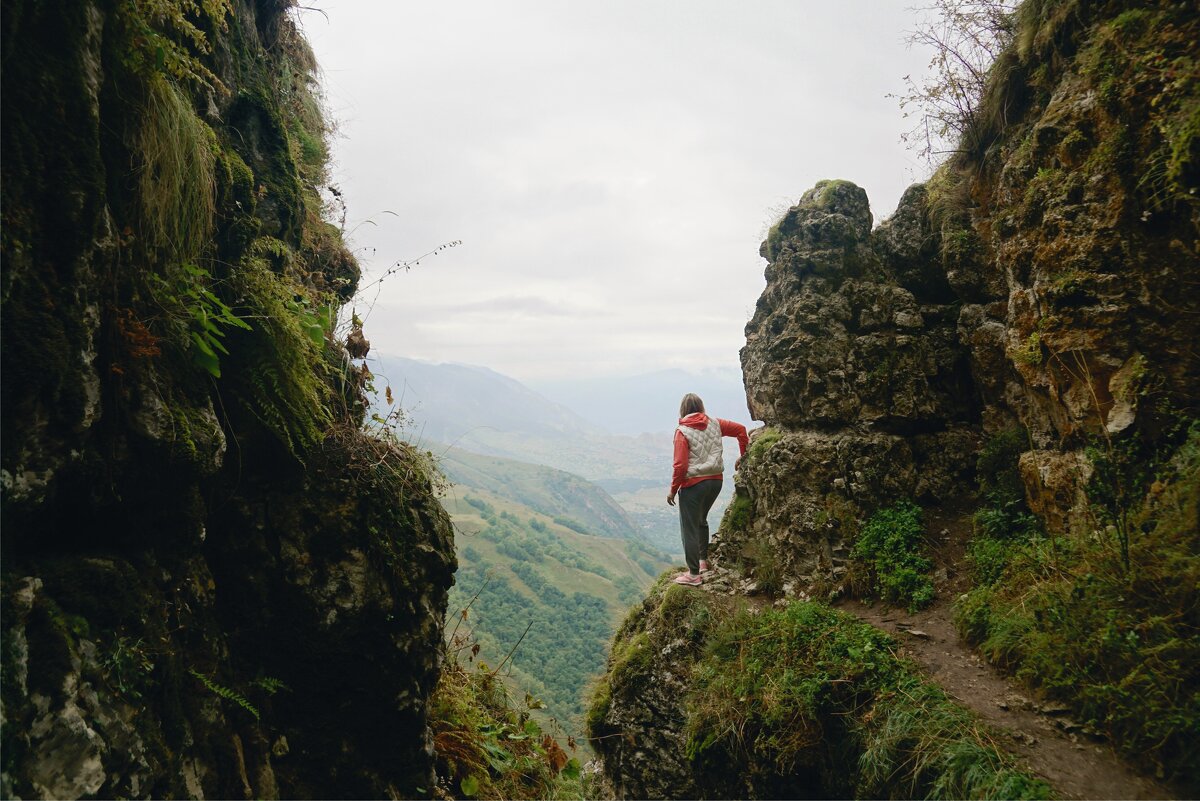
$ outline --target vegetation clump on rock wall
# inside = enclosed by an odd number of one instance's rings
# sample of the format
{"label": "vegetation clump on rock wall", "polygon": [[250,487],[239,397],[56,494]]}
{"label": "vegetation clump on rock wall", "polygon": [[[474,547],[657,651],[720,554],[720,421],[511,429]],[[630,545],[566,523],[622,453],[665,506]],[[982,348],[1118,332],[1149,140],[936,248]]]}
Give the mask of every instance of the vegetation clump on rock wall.
{"label": "vegetation clump on rock wall", "polygon": [[437,475],[420,452],[362,433],[366,373],[349,358],[337,329],[337,310],[356,290],[359,268],[328,218],[325,136],[312,55],[296,27],[291,3],[256,0],[125,0],[107,3],[17,2],[4,4],[2,246],[3,428],[2,482],[4,639],[1,795],[22,797],[135,796],[258,797],[414,795],[434,782],[426,704],[438,677],[442,622],[454,561],[448,518],[435,497]]}
{"label": "vegetation clump on rock wall", "polygon": [[943,230],[966,230],[976,246],[959,275],[995,276],[973,281],[976,305],[964,307],[963,334],[972,339],[991,436],[978,461],[981,505],[970,550],[976,586],[957,606],[960,629],[987,657],[1071,708],[1136,763],[1195,789],[1200,714],[1192,669],[1200,643],[1195,594],[1197,562],[1193,451],[1200,363],[1193,350],[1179,347],[1200,335],[1200,300],[1194,280],[1200,224],[1200,69],[1195,50],[1200,21],[1192,8],[1174,3],[1030,1],[1018,8],[1011,44],[997,61],[963,149],[935,177]]}
{"label": "vegetation clump on rock wall", "polygon": [[1198,786],[1200,691],[1195,682],[1195,667],[1200,661],[1200,447],[1200,428],[1195,428],[1155,478],[1142,501],[1129,512],[1136,532],[1128,566],[1111,527],[1097,526],[1079,536],[1007,536],[1003,559],[977,571],[978,586],[959,600],[955,619],[965,638],[977,646],[988,659],[1007,668],[1051,698],[1070,704],[1085,724],[1105,733],[1126,756],[1163,776],[1169,775],[1190,787]]}
{"label": "vegetation clump on rock wall", "polygon": [[526,692],[523,702],[514,700],[497,670],[482,662],[462,658],[468,649],[464,647],[449,658],[431,702],[431,724],[434,735],[438,774],[445,797],[483,799],[543,798],[567,799],[598,797],[585,790],[578,747],[572,738],[566,739],[565,748],[533,714],[546,705]]}

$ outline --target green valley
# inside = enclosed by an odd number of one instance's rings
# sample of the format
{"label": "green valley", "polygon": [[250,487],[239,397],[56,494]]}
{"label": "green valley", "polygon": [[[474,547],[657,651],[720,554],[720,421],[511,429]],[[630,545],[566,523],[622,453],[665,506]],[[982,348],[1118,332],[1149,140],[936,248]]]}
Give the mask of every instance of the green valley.
{"label": "green valley", "polygon": [[569,734],[579,733],[584,693],[603,668],[608,643],[629,606],[639,600],[656,577],[671,564],[667,555],[635,538],[601,536],[609,505],[620,511],[603,490],[575,476],[551,469],[450,449],[441,464],[454,483],[444,503],[453,520],[459,567],[455,586],[450,590],[448,639],[462,661],[474,659],[510,678],[512,684],[544,701],[547,713]]}

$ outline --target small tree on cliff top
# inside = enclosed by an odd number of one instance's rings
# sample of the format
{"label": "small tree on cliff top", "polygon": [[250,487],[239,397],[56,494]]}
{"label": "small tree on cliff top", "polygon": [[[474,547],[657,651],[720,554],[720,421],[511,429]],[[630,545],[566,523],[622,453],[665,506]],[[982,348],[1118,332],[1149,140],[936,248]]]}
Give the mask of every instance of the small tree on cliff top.
{"label": "small tree on cliff top", "polygon": [[1013,37],[1015,12],[1020,0],[935,0],[933,4],[913,9],[924,14],[921,21],[907,36],[909,46],[927,47],[933,51],[927,74],[915,77],[905,76],[906,92],[898,97],[905,119],[916,119],[913,127],[901,136],[901,140],[929,163],[937,163],[945,154],[954,152],[977,115],[989,68]]}

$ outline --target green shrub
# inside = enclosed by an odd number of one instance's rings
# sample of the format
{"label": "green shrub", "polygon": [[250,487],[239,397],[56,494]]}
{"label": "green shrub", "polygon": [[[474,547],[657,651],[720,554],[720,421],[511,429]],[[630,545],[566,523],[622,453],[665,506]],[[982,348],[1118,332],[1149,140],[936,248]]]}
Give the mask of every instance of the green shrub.
{"label": "green shrub", "polygon": [[972,577],[977,585],[991,585],[1000,579],[1008,562],[1008,555],[1011,547],[1009,543],[988,537],[982,537],[971,540],[967,546],[967,558],[972,570]]}
{"label": "green shrub", "polygon": [[1028,445],[1028,435],[1022,428],[1012,428],[1000,432],[988,439],[977,457],[976,470],[980,496],[985,504],[973,514],[974,533],[967,546],[967,555],[976,585],[987,586],[999,581],[1014,550],[1021,544],[1041,536],[1042,530],[1040,522],[1029,510],[1025,498],[1024,484],[1018,469],[1020,455]]}
{"label": "green shrub", "polygon": [[867,567],[871,592],[890,604],[905,604],[912,612],[927,605],[934,599],[933,585],[927,574],[933,563],[922,554],[924,535],[920,508],[910,501],[902,501],[893,506],[882,509],[871,516],[861,530],[851,555]]}

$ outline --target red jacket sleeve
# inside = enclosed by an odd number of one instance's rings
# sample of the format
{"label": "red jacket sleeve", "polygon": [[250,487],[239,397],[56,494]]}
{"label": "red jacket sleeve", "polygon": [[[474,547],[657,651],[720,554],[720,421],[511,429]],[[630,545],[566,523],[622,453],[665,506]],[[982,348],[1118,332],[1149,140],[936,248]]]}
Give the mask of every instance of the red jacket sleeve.
{"label": "red jacket sleeve", "polygon": [[722,435],[726,437],[736,437],[738,441],[741,455],[745,454],[748,447],[748,436],[746,427],[736,422],[726,420],[718,418]]}
{"label": "red jacket sleeve", "polygon": [[688,466],[689,448],[687,440],[677,429],[674,435],[673,471],[670,492],[675,493],[679,490],[686,476]]}

